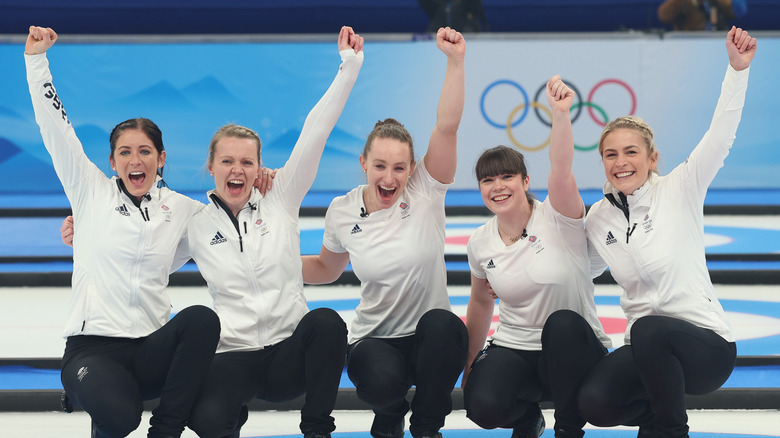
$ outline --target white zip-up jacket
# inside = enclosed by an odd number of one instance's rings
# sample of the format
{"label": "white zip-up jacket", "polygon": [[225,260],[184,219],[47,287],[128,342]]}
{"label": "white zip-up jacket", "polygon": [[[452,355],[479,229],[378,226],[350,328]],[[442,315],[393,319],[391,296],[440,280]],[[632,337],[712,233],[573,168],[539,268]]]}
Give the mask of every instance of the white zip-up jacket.
{"label": "white zip-up jacket", "polygon": [[[613,277],[622,288],[621,306],[628,320],[625,341],[629,345],[631,325],[639,318],[648,315],[661,315],[679,318],[700,327],[712,330],[728,341],[734,341],[732,331],[714,291],[706,264],[703,225],[703,204],[708,187],[723,164],[735,139],[742,112],[750,69],[737,72],[729,65],[722,86],[721,93],[709,129],[685,162],[663,177],[653,174],[641,188],[626,198],[628,206],[628,219],[620,207],[603,198],[594,204],[587,215],[586,230],[589,243],[598,253],[590,252],[594,275],[603,271],[607,264]],[[603,192],[620,204],[620,194],[607,182]]]}
{"label": "white zip-up jacket", "polygon": [[28,83],[36,120],[58,176],[71,205],[75,219],[74,231],[72,293],[65,335],[96,335],[112,337],[135,338],[147,336],[169,321],[171,305],[165,290],[177,246],[184,234],[185,226],[196,211],[202,208],[202,204],[165,188],[154,186],[137,207],[131,198],[119,186],[117,177],[108,178],[86,156],[54,87],[45,54],[25,55]]}
{"label": "white zip-up jacket", "polygon": [[191,254],[206,281],[221,323],[221,336],[217,352],[258,350],[277,343],[289,337],[308,310],[303,291],[302,264],[300,255],[299,210],[304,197],[313,183],[325,144],[342,111],[362,65],[363,53],[355,54],[352,49],[340,51],[342,63],[332,84],[307,117],[298,140],[287,162],[277,173],[271,190],[264,197],[254,188],[250,199],[235,218],[213,193],[209,192],[210,204],[194,217],[188,229],[186,247],[181,248],[181,261]]}

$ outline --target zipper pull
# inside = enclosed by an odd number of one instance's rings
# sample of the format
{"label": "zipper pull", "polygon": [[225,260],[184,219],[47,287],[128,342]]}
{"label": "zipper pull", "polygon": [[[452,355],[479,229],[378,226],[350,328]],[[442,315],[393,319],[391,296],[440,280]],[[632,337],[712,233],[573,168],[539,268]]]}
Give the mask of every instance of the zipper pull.
{"label": "zipper pull", "polygon": [[629,243],[629,237],[631,236],[635,229],[637,225],[637,223],[634,223],[632,227],[628,227],[626,237],[627,235],[626,243]]}
{"label": "zipper pull", "polygon": [[243,244],[241,235],[239,233],[239,240],[240,248],[240,252],[243,252]]}

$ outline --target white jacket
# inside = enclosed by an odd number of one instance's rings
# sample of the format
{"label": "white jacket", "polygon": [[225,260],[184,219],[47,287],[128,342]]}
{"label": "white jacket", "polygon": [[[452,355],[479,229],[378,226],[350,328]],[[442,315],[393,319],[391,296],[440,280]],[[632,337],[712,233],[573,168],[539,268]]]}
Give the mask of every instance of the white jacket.
{"label": "white jacket", "polygon": [[[709,129],[685,162],[663,177],[653,174],[643,186],[627,198],[629,213],[628,222],[622,210],[605,198],[594,204],[587,215],[586,230],[589,243],[597,252],[590,255],[595,276],[608,265],[612,275],[623,290],[621,306],[628,319],[625,340],[629,344],[631,326],[638,318],[648,315],[663,315],[678,318],[714,331],[728,341],[735,341],[730,326],[715,293],[706,264],[703,230],[703,204],[708,187],[722,166],[736,135],[736,130],[740,122],[750,70],[736,71],[729,65],[722,87],[721,92]],[[620,200],[617,190],[607,183],[604,189],[604,194]]]}
{"label": "white jacket", "polygon": [[185,225],[202,204],[167,189],[154,186],[142,200],[139,208],[117,184],[118,178],[107,178],[86,156],[54,87],[45,54],[25,55],[28,82],[36,120],[40,128],[44,143],[52,158],[53,165],[71,205],[75,219],[74,261],[71,302],[64,335],[96,335],[114,337],[135,338],[147,336],[167,322],[170,315],[170,301],[165,290],[176,248],[184,233]]}
{"label": "white jacket", "polygon": [[186,246],[181,248],[179,263],[191,255],[207,282],[222,328],[218,352],[258,350],[277,343],[289,337],[308,310],[303,291],[303,285],[298,216],[301,203],[314,181],[321,156],[327,139],[338,119],[355,82],[363,60],[363,53],[355,54],[351,48],[340,52],[343,62],[332,84],[307,117],[299,138],[288,161],[277,173],[272,189],[264,197],[254,188],[249,201],[239,212],[234,223],[232,213],[226,209],[209,193],[210,204],[194,217],[188,229]]}

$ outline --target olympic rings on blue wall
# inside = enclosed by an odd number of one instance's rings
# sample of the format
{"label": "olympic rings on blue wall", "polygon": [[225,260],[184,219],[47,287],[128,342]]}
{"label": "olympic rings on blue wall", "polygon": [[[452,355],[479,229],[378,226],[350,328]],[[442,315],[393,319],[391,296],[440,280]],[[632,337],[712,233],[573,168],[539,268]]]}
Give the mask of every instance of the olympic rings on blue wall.
{"label": "olympic rings on blue wall", "polygon": [[[548,145],[550,140],[549,135],[545,142],[534,146],[527,146],[519,143],[511,131],[525,120],[529,112],[529,108],[534,108],[534,113],[539,121],[547,127],[551,127],[552,114],[548,108],[538,101],[545,89],[546,83],[542,84],[537,90],[534,96],[534,100],[530,101],[525,89],[517,82],[507,79],[500,79],[493,82],[485,88],[480,99],[480,111],[485,121],[493,127],[506,130],[509,140],[518,148],[527,151],[539,151]],[[582,107],[586,107],[591,118],[597,125],[604,127],[610,120],[604,108],[593,102],[593,98],[596,92],[602,87],[609,84],[613,84],[623,87],[629,94],[631,101],[630,116],[635,113],[637,105],[636,95],[630,85],[619,79],[610,78],[598,82],[589,92],[587,101],[582,101],[582,95],[576,87],[570,82],[564,81],[575,93],[575,101],[570,109],[572,124],[578,120],[582,111]],[[505,123],[500,123],[490,118],[487,113],[485,103],[488,93],[499,85],[508,85],[518,90],[522,96],[523,101],[511,111]],[[594,149],[598,146],[598,140],[594,144],[585,146],[574,144],[575,150],[586,151]],[[543,118],[542,113],[546,113],[547,119]]]}

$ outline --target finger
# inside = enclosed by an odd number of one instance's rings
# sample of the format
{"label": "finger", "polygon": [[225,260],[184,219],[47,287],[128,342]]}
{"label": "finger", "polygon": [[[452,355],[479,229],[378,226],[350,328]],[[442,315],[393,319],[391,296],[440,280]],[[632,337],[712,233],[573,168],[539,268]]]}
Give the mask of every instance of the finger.
{"label": "finger", "polygon": [[735,37],[735,44],[740,48],[743,46],[745,39],[747,36],[747,32],[740,28],[738,28]]}
{"label": "finger", "polygon": [[58,36],[56,32],[51,28],[46,28],[46,29],[49,34],[50,39],[53,43],[54,42],[57,40]]}
{"label": "finger", "polygon": [[561,79],[559,79],[554,82],[553,87],[553,91],[556,98],[560,99],[562,95],[562,81],[559,80]]}
{"label": "finger", "polygon": [[455,35],[455,42],[457,43],[463,40],[464,38],[461,32],[457,32],[456,30]]}
{"label": "finger", "polygon": [[728,32],[727,37],[727,42],[730,43],[734,43],[736,42],[736,38],[737,30],[736,26],[732,26],[731,30]]}
{"label": "finger", "polygon": [[355,52],[358,53],[362,51],[363,49],[364,42],[364,38],[356,34],[357,40],[357,41],[354,48]]}
{"label": "finger", "polygon": [[739,30],[735,38],[736,38],[735,43],[741,54],[743,52],[746,45],[746,41],[749,36],[748,34],[740,29]]}
{"label": "finger", "polygon": [[446,34],[445,28],[439,28],[436,35],[437,39],[437,41],[441,40],[442,42],[445,38],[445,32]]}
{"label": "finger", "polygon": [[550,78],[547,83],[547,90],[548,94],[552,95],[553,93],[553,86],[555,82],[557,75]]}
{"label": "finger", "polygon": [[349,46],[350,28],[347,26],[343,26],[340,31],[339,34],[338,39],[338,43],[339,49],[341,49]]}
{"label": "finger", "polygon": [[34,27],[31,31],[31,35],[35,41],[42,41],[43,39],[43,35],[42,28],[38,27]]}
{"label": "finger", "polygon": [[751,37],[747,31],[745,32],[744,33],[744,37],[741,46],[741,47],[745,52],[750,46],[751,42],[753,38]]}

